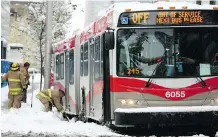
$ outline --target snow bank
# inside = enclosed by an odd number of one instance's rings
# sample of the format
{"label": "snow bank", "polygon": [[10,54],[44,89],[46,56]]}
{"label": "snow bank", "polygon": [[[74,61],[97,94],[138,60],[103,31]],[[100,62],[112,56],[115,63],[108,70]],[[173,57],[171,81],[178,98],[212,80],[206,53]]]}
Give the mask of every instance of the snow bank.
{"label": "snow bank", "polygon": [[[53,0],[16,0],[17,2],[21,1],[22,2],[42,2],[51,1],[55,1]],[[59,0],[62,1],[69,1],[67,0]],[[12,1],[13,1],[14,0],[12,0]]]}
{"label": "snow bank", "polygon": [[1,89],[1,109],[6,103],[7,105],[8,99],[8,95],[7,97],[8,93],[8,85],[2,88]]}
{"label": "snow bank", "polygon": [[1,111],[1,128],[1,133],[9,136],[13,136],[16,133],[32,135],[35,134],[35,136],[40,136],[41,134],[45,135],[50,134],[57,134],[57,136],[67,135],[80,136],[121,136],[119,135],[114,133],[108,128],[107,127],[98,125],[94,123],[84,123],[80,121],[76,122],[73,119],[69,122],[63,120],[62,116],[58,113],[56,109],[55,109],[51,112],[47,112],[47,113],[42,111],[43,107],[39,100],[35,98],[35,96],[39,91],[40,90],[35,90],[33,96],[33,106],[31,109],[31,101],[32,95],[30,91],[27,95],[27,103],[23,103],[21,108],[19,109],[13,109],[9,111],[7,108],[7,101],[8,87],[4,87],[1,91]]}
{"label": "snow bank", "polygon": [[150,113],[155,112],[203,112],[214,111],[218,111],[218,106],[185,106],[183,107],[177,106],[175,107],[155,107],[139,108],[125,108],[127,109],[120,108],[116,109],[115,112],[128,113],[147,113],[152,112]]}
{"label": "snow bank", "polygon": [[[101,136],[111,136],[116,137],[121,135],[114,133],[107,127],[98,125],[94,123],[84,123],[80,121],[76,122],[72,120],[68,122],[64,120],[55,108],[52,112],[42,112],[43,106],[39,100],[34,97],[39,91],[38,89],[34,91],[32,96],[31,92],[28,91],[27,98],[27,103],[23,103],[21,109],[13,109],[9,111],[7,108],[7,102],[8,88],[7,86],[1,89],[1,131],[2,136],[12,137],[16,136],[17,137],[22,137],[26,136],[35,137],[56,137],[63,136],[61,137],[72,136],[94,136],[92,137]],[[203,135],[196,135],[192,137],[206,137]],[[33,96],[33,105],[31,109],[31,100]]]}
{"label": "snow bank", "polygon": [[51,133],[57,133],[61,135],[71,134],[76,135],[96,136],[99,135],[111,135],[113,136],[117,134],[111,132],[107,127],[100,126],[93,123],[85,123],[78,121],[79,122],[74,122],[74,120],[70,121],[71,122],[63,121],[59,114],[55,111],[51,112],[47,112],[37,111],[31,108],[27,105],[23,105],[23,107],[19,110],[14,109],[11,111],[4,111],[0,114],[2,114],[1,120],[2,126],[2,132],[8,132],[10,131],[22,133],[27,133],[30,131],[36,133],[40,133],[44,132]]}

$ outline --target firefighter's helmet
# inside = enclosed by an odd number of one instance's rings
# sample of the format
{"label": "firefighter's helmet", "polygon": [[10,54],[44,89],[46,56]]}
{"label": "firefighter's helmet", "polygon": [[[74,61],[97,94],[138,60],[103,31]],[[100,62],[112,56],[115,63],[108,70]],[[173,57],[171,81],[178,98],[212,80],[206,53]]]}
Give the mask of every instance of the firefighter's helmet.
{"label": "firefighter's helmet", "polygon": [[18,70],[19,68],[19,64],[15,62],[14,61],[11,65],[11,70],[14,71]]}

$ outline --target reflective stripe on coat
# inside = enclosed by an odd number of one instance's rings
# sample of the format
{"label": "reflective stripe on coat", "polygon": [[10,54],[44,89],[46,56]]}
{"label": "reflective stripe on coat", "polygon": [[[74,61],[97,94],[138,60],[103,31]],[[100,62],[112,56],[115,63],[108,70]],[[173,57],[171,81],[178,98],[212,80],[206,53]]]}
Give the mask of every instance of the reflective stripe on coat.
{"label": "reflective stripe on coat", "polygon": [[9,70],[2,78],[2,80],[1,78],[2,82],[6,80],[6,79],[8,80],[9,92],[10,95],[16,95],[21,94],[22,89],[26,87],[25,81],[23,76],[21,72],[19,71],[13,71]]}

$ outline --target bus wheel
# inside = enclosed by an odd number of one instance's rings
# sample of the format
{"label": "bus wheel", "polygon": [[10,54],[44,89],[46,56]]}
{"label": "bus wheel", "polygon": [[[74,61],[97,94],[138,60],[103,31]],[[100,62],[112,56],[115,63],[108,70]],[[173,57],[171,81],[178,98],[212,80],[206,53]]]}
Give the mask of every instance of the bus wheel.
{"label": "bus wheel", "polygon": [[217,137],[216,132],[217,131],[208,131],[208,132],[204,134],[210,137]]}
{"label": "bus wheel", "polygon": [[105,126],[106,126],[111,129],[113,130],[117,130],[116,129],[115,125],[110,122],[112,121],[105,121]]}
{"label": "bus wheel", "polygon": [[82,122],[87,122],[88,121],[86,117],[86,113],[85,110],[86,112],[85,99],[85,87],[84,86],[81,88],[82,92],[82,106],[79,116],[79,120],[84,121]]}

